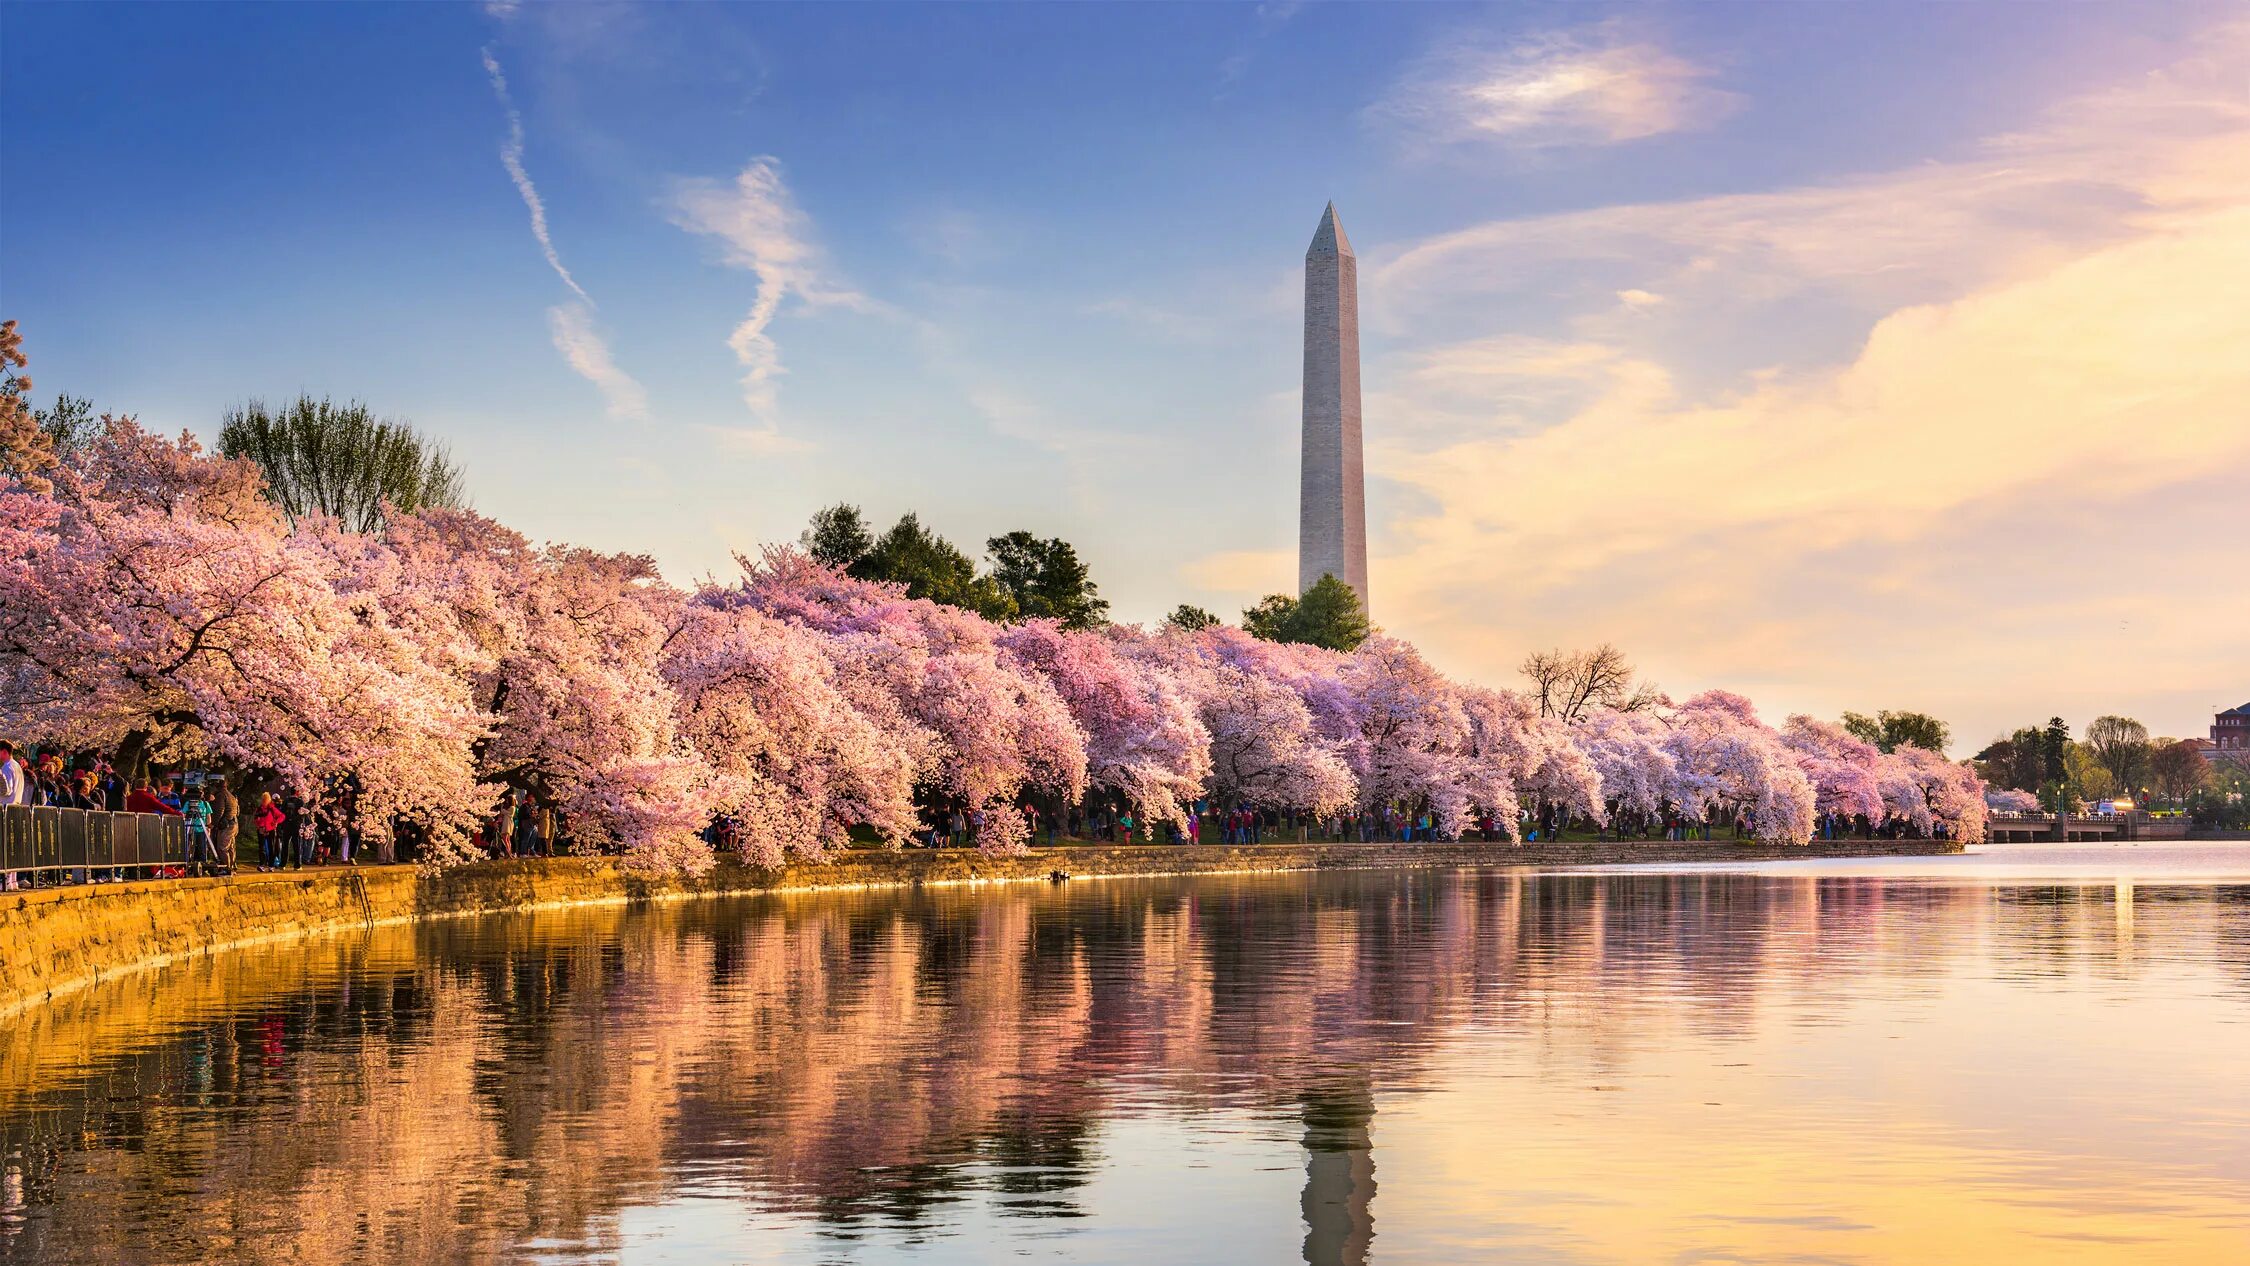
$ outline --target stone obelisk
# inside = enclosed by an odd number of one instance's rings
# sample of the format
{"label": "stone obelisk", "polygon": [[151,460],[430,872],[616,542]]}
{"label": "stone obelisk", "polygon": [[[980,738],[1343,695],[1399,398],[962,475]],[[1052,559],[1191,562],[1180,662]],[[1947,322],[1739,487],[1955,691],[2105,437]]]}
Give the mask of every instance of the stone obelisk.
{"label": "stone obelisk", "polygon": [[1369,605],[1365,526],[1359,350],[1355,256],[1331,203],[1324,213],[1306,255],[1302,428],[1299,588],[1306,591],[1327,573],[1351,585],[1365,608]]}

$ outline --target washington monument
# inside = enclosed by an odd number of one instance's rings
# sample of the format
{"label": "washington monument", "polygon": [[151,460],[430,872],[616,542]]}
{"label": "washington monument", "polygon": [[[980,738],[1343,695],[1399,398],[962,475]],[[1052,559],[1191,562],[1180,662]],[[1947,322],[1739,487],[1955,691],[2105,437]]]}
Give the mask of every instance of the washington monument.
{"label": "washington monument", "polygon": [[1306,254],[1300,529],[1300,593],[1311,588],[1325,574],[1332,574],[1355,590],[1363,609],[1369,607],[1365,525],[1361,403],[1355,256],[1331,202],[1324,213]]}

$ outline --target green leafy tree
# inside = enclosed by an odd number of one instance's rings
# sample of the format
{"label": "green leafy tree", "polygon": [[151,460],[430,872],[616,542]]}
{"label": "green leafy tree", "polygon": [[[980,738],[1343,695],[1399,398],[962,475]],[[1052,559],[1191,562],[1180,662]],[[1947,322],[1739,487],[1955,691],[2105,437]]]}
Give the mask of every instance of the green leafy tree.
{"label": "green leafy tree", "polygon": [[2044,733],[2038,726],[2019,728],[2005,738],[1996,740],[1974,757],[1979,776],[1994,786],[2035,792],[2044,784],[2054,780],[2047,768]]}
{"label": "green leafy tree", "polygon": [[1268,641],[1283,642],[1296,641],[1298,599],[1285,594],[1270,594],[1243,612],[1242,628],[1254,636]]}
{"label": "green leafy tree", "polygon": [[1061,538],[1040,539],[1021,529],[986,541],[993,563],[992,580],[1009,595],[1020,619],[1052,618],[1071,629],[1084,630],[1104,623],[1109,606],[1073,547]]}
{"label": "green leafy tree", "polygon": [[1284,594],[1271,594],[1243,613],[1243,628],[1255,636],[1271,641],[1309,644],[1349,652],[1363,643],[1372,631],[1354,590],[1331,574],[1326,574],[1298,599]]}
{"label": "green leafy tree", "polygon": [[1885,752],[1892,752],[1901,746],[1912,746],[1942,755],[1949,740],[1948,727],[1936,718],[1918,712],[1882,710],[1874,718],[1854,712],[1843,713],[1842,723],[1847,732]]}
{"label": "green leafy tree", "polygon": [[2100,800],[2112,798],[2122,790],[2120,784],[2086,744],[2072,742],[2065,751],[2065,787],[2079,799]]}
{"label": "green leafy tree", "polygon": [[2250,826],[2250,768],[2228,762],[2211,764],[2207,783],[2193,794],[2188,806],[2190,816],[2199,828],[2242,829]]}
{"label": "green leafy tree", "polygon": [[2097,718],[2088,725],[2083,745],[2098,764],[2108,772],[2118,791],[2128,793],[2147,784],[2152,747],[2148,730],[2142,723],[2127,717],[2110,715]]}
{"label": "green leafy tree", "polygon": [[2210,776],[2210,763],[2203,755],[2197,743],[2191,740],[2178,740],[2157,746],[2150,757],[2150,772],[2156,786],[2173,804],[2185,804]]}
{"label": "green leafy tree", "polygon": [[812,558],[830,567],[848,569],[869,553],[875,543],[859,506],[839,503],[815,512],[809,525],[800,536],[800,542]]}
{"label": "green leafy tree", "polygon": [[36,411],[33,416],[36,423],[45,434],[57,459],[66,462],[90,445],[104,430],[103,420],[97,417],[89,400],[59,394],[53,408]]}
{"label": "green leafy tree", "polygon": [[353,532],[375,531],[382,526],[386,504],[408,514],[432,507],[458,507],[466,504],[465,482],[443,446],[400,421],[376,418],[365,405],[356,402],[343,405],[305,395],[276,411],[256,399],[224,415],[219,440],[221,454],[253,461],[264,471],[267,495],[292,521],[316,513],[332,515]]}
{"label": "green leafy tree", "polygon": [[1017,615],[1014,600],[992,577],[979,574],[970,558],[951,543],[922,525],[917,515],[910,512],[873,541],[870,549],[847,569],[854,577],[903,584],[909,597],[922,598],[970,610],[991,620],[1007,620]]}
{"label": "green leafy tree", "polygon": [[1216,615],[1198,606],[1182,603],[1163,621],[1168,626],[1188,631],[1197,631],[1218,625],[1220,621]]}

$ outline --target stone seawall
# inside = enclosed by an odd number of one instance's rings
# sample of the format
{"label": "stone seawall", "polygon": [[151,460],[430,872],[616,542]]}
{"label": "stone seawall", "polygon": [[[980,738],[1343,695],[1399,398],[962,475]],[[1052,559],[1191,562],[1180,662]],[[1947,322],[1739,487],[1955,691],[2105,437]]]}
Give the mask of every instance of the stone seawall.
{"label": "stone seawall", "polygon": [[1651,842],[1624,844],[1343,844],[1232,846],[1071,846],[1002,859],[961,852],[854,852],[827,863],[763,870],[727,864],[696,878],[640,874],[604,858],[491,862],[428,875],[403,865],[60,888],[0,894],[0,1018],[111,976],[232,948],[421,920],[579,905],[624,904],[745,893],[1047,880],[1058,872],[1073,878],[1269,872],[1348,868],[1502,865],[1562,866],[1914,855],[1960,851],[1958,845],[1929,841],[1817,841],[1806,847]]}

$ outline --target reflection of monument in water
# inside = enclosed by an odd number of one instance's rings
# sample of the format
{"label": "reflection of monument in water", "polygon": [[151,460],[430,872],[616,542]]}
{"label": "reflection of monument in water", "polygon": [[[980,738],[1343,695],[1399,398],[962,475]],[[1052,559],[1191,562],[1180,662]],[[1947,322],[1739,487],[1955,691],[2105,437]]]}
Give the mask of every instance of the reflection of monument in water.
{"label": "reflection of monument in water", "polygon": [[1364,1266],[1373,1236],[1371,1201],[1376,1189],[1370,1128],[1373,1110],[1371,1089],[1363,1076],[1346,1082],[1307,1089],[1301,1116],[1305,1125],[1306,1179],[1300,1206],[1307,1229],[1303,1252],[1307,1266]]}

